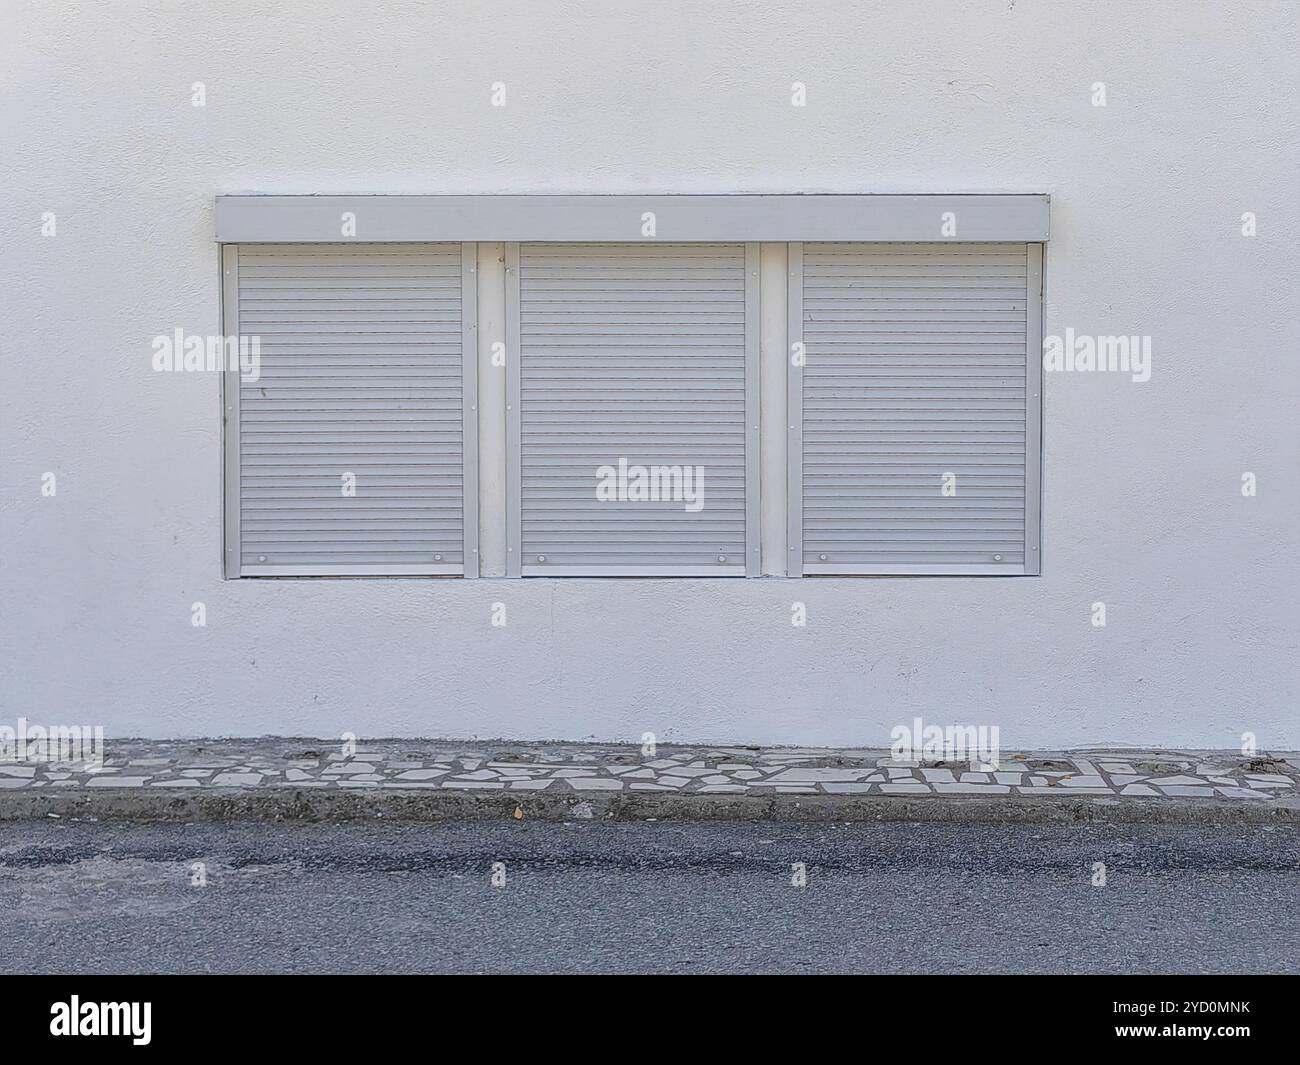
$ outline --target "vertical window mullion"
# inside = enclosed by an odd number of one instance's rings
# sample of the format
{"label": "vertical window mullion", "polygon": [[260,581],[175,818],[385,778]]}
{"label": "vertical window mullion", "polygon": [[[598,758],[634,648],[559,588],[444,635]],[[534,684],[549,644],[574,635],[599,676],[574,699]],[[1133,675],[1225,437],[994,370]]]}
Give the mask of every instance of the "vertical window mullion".
{"label": "vertical window mullion", "polygon": [[793,242],[788,245],[787,345],[786,358],[788,370],[787,387],[787,458],[788,472],[787,495],[787,576],[800,577],[803,573],[803,482],[802,459],[803,415],[802,397],[804,354],[803,323],[803,242]]}
{"label": "vertical window mullion", "polygon": [[462,478],[463,576],[476,579],[480,574],[478,496],[478,370],[477,347],[478,324],[477,301],[477,243],[464,241],[461,245],[461,347],[462,369]]}
{"label": "vertical window mullion", "polygon": [[[223,433],[224,455],[224,571],[227,579],[241,577],[241,519],[240,512],[241,490],[240,441],[240,376],[238,368],[227,367],[222,374]],[[222,276],[221,298],[223,334],[227,337],[239,337],[239,312],[238,244],[220,245]]]}
{"label": "vertical window mullion", "polygon": [[1041,574],[1041,517],[1043,376],[1043,244],[1028,244],[1026,299],[1026,376],[1025,389],[1026,423],[1025,468],[1025,575]]}
{"label": "vertical window mullion", "polygon": [[518,243],[507,243],[505,247],[506,267],[505,335],[506,355],[506,462],[507,496],[506,500],[507,546],[506,577],[520,577],[522,562],[522,506],[520,328],[520,249]]}
{"label": "vertical window mullion", "polygon": [[745,249],[745,473],[744,481],[745,501],[745,576],[756,577],[761,576],[760,495],[760,393],[761,383],[760,360],[760,244],[747,242]]}

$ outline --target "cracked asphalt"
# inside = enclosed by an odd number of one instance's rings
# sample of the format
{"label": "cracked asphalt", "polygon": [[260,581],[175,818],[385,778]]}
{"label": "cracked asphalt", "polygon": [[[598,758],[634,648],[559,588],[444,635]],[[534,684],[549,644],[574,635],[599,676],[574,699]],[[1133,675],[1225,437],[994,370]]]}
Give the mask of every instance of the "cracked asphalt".
{"label": "cracked asphalt", "polygon": [[[375,822],[337,825],[86,823],[54,820],[0,825],[0,973],[556,972],[809,973],[1300,973],[1300,831],[1294,826],[1197,827],[1096,825],[529,823],[402,825]],[[1094,886],[1098,863],[1105,864],[1105,886]],[[807,885],[791,884],[801,863]]]}

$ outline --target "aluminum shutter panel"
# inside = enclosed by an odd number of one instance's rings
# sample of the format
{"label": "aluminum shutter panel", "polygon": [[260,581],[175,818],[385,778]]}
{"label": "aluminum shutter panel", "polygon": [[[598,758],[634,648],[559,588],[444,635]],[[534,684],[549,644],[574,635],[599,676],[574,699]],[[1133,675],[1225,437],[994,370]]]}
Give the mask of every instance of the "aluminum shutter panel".
{"label": "aluminum shutter panel", "polygon": [[1036,556],[1027,562],[1027,501],[1035,523],[1037,423],[1027,412],[1039,402],[1025,387],[1038,369],[1037,351],[1029,364],[1027,334],[1038,323],[1037,306],[1030,312],[1030,251],[1025,244],[871,244],[809,243],[803,245],[801,322],[807,360],[802,372],[802,560],[804,573],[1036,573]]}
{"label": "aluminum shutter panel", "polygon": [[[462,244],[240,245],[237,250],[237,321],[226,320],[244,336],[261,337],[261,379],[238,384],[238,537],[241,575],[427,574],[464,572],[466,525],[464,519]],[[344,474],[355,475],[355,495],[344,492]]]}
{"label": "aluminum shutter panel", "polygon": [[[519,573],[528,574],[744,575],[746,571],[747,411],[756,407],[756,378],[745,369],[756,352],[757,279],[747,279],[747,253],[756,260],[757,246],[688,244],[525,244],[518,247],[517,291],[518,369]],[[597,499],[598,470],[618,467],[621,459],[632,467],[703,467],[702,507],[692,513],[684,499]]]}

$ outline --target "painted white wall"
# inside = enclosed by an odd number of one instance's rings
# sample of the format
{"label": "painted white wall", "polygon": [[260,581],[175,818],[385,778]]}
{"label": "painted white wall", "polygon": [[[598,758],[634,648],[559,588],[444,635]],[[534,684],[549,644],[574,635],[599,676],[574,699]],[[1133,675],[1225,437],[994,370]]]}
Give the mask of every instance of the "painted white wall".
{"label": "painted white wall", "polygon": [[[112,735],[333,734],[632,739],[880,745],[902,720],[999,724],[1004,747],[1106,744],[1236,747],[1247,730],[1266,748],[1300,747],[1297,627],[1300,543],[1300,247],[1297,236],[1300,17],[1293,3],[759,2],[384,3],[126,2],[109,5],[27,0],[0,12],[1,242],[0,720],[101,723]],[[152,373],[150,338],[174,330],[220,332],[213,196],[236,192],[867,192],[1049,191],[1053,200],[1045,331],[1152,335],[1156,368],[1146,385],[1109,375],[1049,377],[1046,384],[1043,577],[1011,579],[222,581],[219,386],[216,376]],[[792,600],[808,603],[808,628],[790,627]],[[489,106],[491,82],[507,83],[507,108]],[[492,602],[508,603],[508,627],[489,625]],[[789,106],[794,80],[808,84],[808,107]],[[1242,212],[1258,215],[1258,237],[1240,235]],[[190,626],[193,602],[207,603],[207,628]],[[1242,472],[1258,475],[1258,497],[1241,496]],[[1107,603],[1108,627],[1093,629],[1089,608]],[[190,106],[192,82],[206,83],[207,107]],[[57,237],[40,236],[44,211],[57,213]],[[57,497],[41,497],[44,472],[57,474]],[[1106,82],[1107,107],[1091,106],[1096,81]]]}

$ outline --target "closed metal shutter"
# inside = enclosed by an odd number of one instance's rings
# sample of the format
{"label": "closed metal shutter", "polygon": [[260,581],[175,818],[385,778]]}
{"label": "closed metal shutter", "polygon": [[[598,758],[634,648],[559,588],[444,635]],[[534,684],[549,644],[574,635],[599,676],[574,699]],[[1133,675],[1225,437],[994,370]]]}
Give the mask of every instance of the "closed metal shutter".
{"label": "closed metal shutter", "polygon": [[[511,392],[518,400],[511,423],[510,571],[521,575],[742,575],[757,571],[757,246],[740,244],[556,244],[512,245],[508,250],[507,322],[517,356],[511,360]],[[683,491],[665,498],[642,500],[633,486],[639,469],[657,479]],[[673,480],[701,469],[704,474],[698,509],[684,497],[693,482]],[[597,485],[624,467],[612,499],[598,497]]]}
{"label": "closed metal shutter", "polygon": [[792,245],[792,325],[806,346],[806,366],[792,376],[792,422],[800,425],[801,458],[792,480],[792,537],[801,537],[803,573],[1037,573],[1037,529],[1041,246],[1020,244],[812,244]]}
{"label": "closed metal shutter", "polygon": [[240,380],[227,373],[227,432],[236,451],[227,489],[229,573],[242,576],[460,574],[477,575],[474,472],[474,245],[440,244],[277,244],[229,246],[224,250],[226,331],[260,338],[260,380]]}

